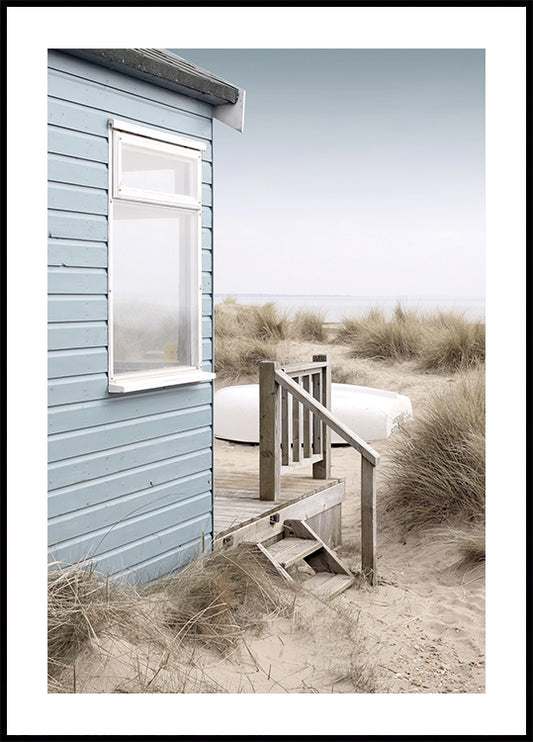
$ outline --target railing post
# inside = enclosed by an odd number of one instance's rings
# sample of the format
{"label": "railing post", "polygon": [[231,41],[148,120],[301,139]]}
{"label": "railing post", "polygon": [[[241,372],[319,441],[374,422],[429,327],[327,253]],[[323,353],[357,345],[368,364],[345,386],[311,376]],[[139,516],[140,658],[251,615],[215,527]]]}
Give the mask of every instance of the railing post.
{"label": "railing post", "polygon": [[362,556],[362,572],[364,577],[369,581],[371,585],[375,585],[377,581],[376,568],[376,467],[363,456],[361,458],[361,534]]}
{"label": "railing post", "polygon": [[[313,465],[313,477],[319,479],[328,479],[331,475],[331,429],[326,423],[322,423],[322,433],[321,437],[322,447],[322,460]],[[313,355],[313,362],[326,362],[327,364],[322,371],[322,381],[321,388],[323,397],[319,400],[327,409],[331,410],[331,367],[329,355]]]}
{"label": "railing post", "polygon": [[260,479],[259,496],[261,500],[275,501],[279,499],[281,486],[280,478],[281,450],[281,389],[275,378],[275,371],[279,364],[272,361],[264,361],[259,364],[259,392],[260,446],[259,475]]}

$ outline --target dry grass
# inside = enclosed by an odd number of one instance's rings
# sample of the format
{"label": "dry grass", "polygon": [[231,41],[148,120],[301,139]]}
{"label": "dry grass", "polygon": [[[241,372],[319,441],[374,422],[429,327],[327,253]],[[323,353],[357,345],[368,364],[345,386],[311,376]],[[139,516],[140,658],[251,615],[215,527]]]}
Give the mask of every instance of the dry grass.
{"label": "dry grass", "polygon": [[246,544],[227,551],[215,552],[191,563],[178,573],[165,577],[148,587],[148,593],[155,594],[162,591],[168,596],[164,613],[164,620],[176,639],[198,642],[225,655],[234,650],[242,640],[245,632],[260,633],[270,618],[281,613],[286,614],[294,609],[294,596],[281,585],[278,577],[270,571],[259,553],[253,546]]}
{"label": "dry grass", "polygon": [[378,360],[385,360],[402,361],[415,357],[420,351],[420,318],[414,313],[407,313],[398,307],[392,319],[386,319],[382,313],[376,310],[371,311],[360,319],[354,340],[351,346],[351,356],[356,357],[363,357]]}
{"label": "dry grass", "polygon": [[483,368],[463,373],[446,394],[436,395],[420,416],[399,434],[391,454],[391,462],[386,473],[388,488],[384,501],[385,512],[404,528],[416,530],[430,526],[448,526],[460,531],[472,541],[472,528],[476,527],[476,543],[480,543],[479,534],[484,522],[485,492],[485,386]]}
{"label": "dry grass", "polygon": [[374,360],[398,362],[417,358],[421,370],[447,373],[465,370],[483,363],[485,359],[485,324],[481,322],[471,322],[458,312],[438,312],[432,315],[424,315],[414,311],[406,310],[398,303],[391,318],[386,318],[381,310],[374,308],[360,318],[344,318],[335,338],[336,342],[350,346],[350,355],[355,358],[369,358]]}
{"label": "dry grass", "polygon": [[225,692],[192,660],[199,646],[226,655],[237,649],[250,633],[260,634],[269,619],[278,615],[290,615],[294,609],[295,593],[274,574],[252,547],[243,546],[220,553],[216,552],[191,563],[178,573],[166,576],[140,588],[108,578],[92,569],[80,566],[62,567],[56,563],[51,565],[48,588],[48,654],[49,692],[94,692],[96,675],[111,672],[112,677],[99,679],[109,692]]}
{"label": "dry grass", "polygon": [[277,360],[278,354],[276,343],[286,338],[289,333],[289,320],[272,302],[261,306],[240,305],[228,298],[225,302],[215,305],[215,371],[221,379],[228,381],[236,380],[240,377],[256,377],[258,373],[258,364],[264,360]]}
{"label": "dry grass", "polygon": [[449,312],[439,313],[426,321],[424,329],[424,340],[420,356],[420,365],[423,370],[450,372],[460,371],[484,363],[485,359],[485,324],[481,322],[470,322],[460,314]]}
{"label": "dry grass", "polygon": [[115,580],[111,580],[90,567],[66,566],[62,567],[56,563],[50,565],[48,581],[48,671],[52,684],[61,685],[60,678],[66,668],[71,666],[80,650],[89,641],[95,639],[104,632],[121,631],[138,638],[142,628],[142,617],[138,611],[139,601],[135,590]]}
{"label": "dry grass", "polygon": [[266,360],[278,360],[278,347],[272,342],[256,338],[240,337],[215,337],[215,371],[219,377],[225,381],[237,381],[243,377],[257,378],[259,363]]}
{"label": "dry grass", "polygon": [[291,324],[291,333],[294,338],[306,341],[326,342],[327,336],[325,326],[325,312],[320,310],[299,310],[295,315]]}

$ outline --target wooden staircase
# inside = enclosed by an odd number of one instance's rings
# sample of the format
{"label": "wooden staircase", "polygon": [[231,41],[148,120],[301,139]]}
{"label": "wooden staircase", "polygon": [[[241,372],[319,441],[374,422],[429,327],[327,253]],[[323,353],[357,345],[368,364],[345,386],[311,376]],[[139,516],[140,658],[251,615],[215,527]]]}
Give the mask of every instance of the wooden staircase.
{"label": "wooden staircase", "polygon": [[295,582],[292,577],[286,569],[302,559],[316,572],[302,584],[305,588],[311,591],[318,597],[325,600],[331,599],[351,586],[355,582],[355,577],[334,552],[320,538],[311,527],[301,520],[285,520],[284,525],[284,533],[281,539],[267,546],[262,543],[257,544],[258,548],[276,569],[287,581]]}

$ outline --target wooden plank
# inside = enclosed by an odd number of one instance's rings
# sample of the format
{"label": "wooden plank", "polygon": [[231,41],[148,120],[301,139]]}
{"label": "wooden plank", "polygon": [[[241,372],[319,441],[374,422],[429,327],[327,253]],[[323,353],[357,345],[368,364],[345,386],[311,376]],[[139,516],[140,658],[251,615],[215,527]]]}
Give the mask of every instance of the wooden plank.
{"label": "wooden plank", "polygon": [[321,543],[313,539],[284,537],[267,548],[268,552],[282,567],[286,568],[299,561],[321,548]]}
{"label": "wooden plank", "polygon": [[108,248],[106,242],[100,242],[78,241],[59,239],[50,239],[48,243],[48,266],[69,267],[106,268]]}
{"label": "wooden plank", "polygon": [[90,295],[107,295],[108,280],[106,268],[99,268],[83,267],[79,268],[61,267],[50,267],[48,270],[48,294],[60,294],[77,295],[81,294]]}
{"label": "wooden plank", "polygon": [[[303,457],[308,458],[312,455],[311,446],[311,418],[310,411],[304,406],[302,406],[303,428]],[[310,389],[310,377],[308,373],[302,376],[302,387],[309,395]]]}
{"label": "wooden plank", "polygon": [[[318,479],[328,479],[331,475],[331,430],[328,425],[323,422],[321,424],[322,461],[313,465],[313,476]],[[324,407],[331,411],[331,364],[329,355],[313,355],[313,362],[321,362],[325,364],[322,370],[321,398],[320,401]]]}
{"label": "wooden plank", "polygon": [[333,550],[328,547],[311,527],[301,519],[284,519],[284,528],[286,535],[293,536],[304,539],[313,539],[321,546],[320,550],[305,559],[316,572],[331,572],[339,574],[351,575],[351,571],[348,568],[340,559]]}
{"label": "wooden plank", "polygon": [[86,375],[96,373],[106,372],[108,365],[107,348],[90,348],[88,349],[81,349],[49,351],[48,356],[48,379],[72,376]]}
{"label": "wooden plank", "polygon": [[48,152],[65,156],[71,156],[79,159],[106,164],[108,161],[108,141],[107,137],[101,137],[62,129],[52,126],[48,126]]}
{"label": "wooden plank", "polygon": [[318,455],[313,455],[308,458],[302,460],[298,462],[294,462],[285,466],[281,466],[281,472],[283,476],[288,473],[302,468],[302,467],[314,464],[322,460],[322,454],[316,454]]}
{"label": "wooden plank", "polygon": [[365,578],[373,585],[377,583],[376,566],[376,473],[375,466],[364,458],[361,458],[361,539],[362,561],[362,571]]}
{"label": "wooden plank", "polygon": [[[114,530],[108,530],[109,536],[115,536],[109,543],[105,533],[100,535],[99,540],[95,537],[81,541],[74,540],[66,544],[54,545],[50,548],[51,556],[59,561],[76,563],[80,560],[93,560],[97,562],[99,571],[119,572],[127,565],[138,565],[171,550],[178,551],[179,547],[195,539],[200,539],[204,533],[210,533],[211,523],[210,513],[206,513],[184,522],[174,523],[168,527],[157,530],[148,531],[148,536],[140,537],[132,528],[123,534]],[[108,547],[110,543],[116,544],[113,548]],[[116,537],[123,535],[122,541]]]}
{"label": "wooden plank", "polygon": [[108,198],[107,191],[99,189],[82,186],[51,182],[48,187],[48,206],[52,209],[89,214],[107,215],[108,211]]}
{"label": "wooden plank", "polygon": [[101,320],[107,320],[108,316],[107,305],[107,297],[104,295],[50,295],[48,298],[48,320],[50,323],[61,322],[67,322],[71,323],[96,321]]}
{"label": "wooden plank", "polygon": [[103,347],[107,346],[108,336],[107,324],[104,320],[97,322],[62,322],[49,324],[48,329],[48,346],[49,350],[62,350],[74,348]]}
{"label": "wooden plank", "polygon": [[[48,123],[63,128],[104,137],[108,137],[108,123],[110,116],[107,110],[99,110],[80,103],[53,97],[48,98]],[[164,119],[166,127],[156,126],[162,132],[177,133],[182,125],[190,121],[190,113],[186,119],[181,112],[173,112],[154,103],[153,114],[160,112],[160,118]],[[207,149],[202,151],[202,157],[212,162],[212,151],[211,142],[204,137],[198,137],[194,134],[188,134],[187,138],[202,139]],[[110,91],[110,97],[115,96],[114,91]],[[141,120],[138,116],[135,124]]]}
{"label": "wooden plank", "polygon": [[[293,397],[292,412],[292,456],[295,463],[300,462],[302,458],[302,436],[303,432],[301,414],[300,416],[301,407],[300,403],[295,399]],[[296,383],[300,383],[300,377],[295,378]]]}
{"label": "wooden plank", "polygon": [[[317,415],[313,415],[312,452],[316,455],[322,453],[322,440],[321,436],[322,430],[322,424],[320,419]],[[314,399],[321,403],[322,397],[322,387],[321,389],[322,376],[321,372],[312,374],[312,391]]]}
{"label": "wooden plank", "polygon": [[96,505],[108,501],[111,492],[116,497],[127,495],[174,481],[195,473],[210,471],[212,450],[206,449],[141,466],[134,469],[109,475],[85,482],[78,482],[73,485],[50,492],[48,502],[48,511],[49,517],[63,514],[86,507]]}
{"label": "wooden plank", "polygon": [[[212,394],[210,382],[178,388],[171,388],[147,391],[132,395],[114,395],[109,398],[78,404],[73,404],[48,411],[48,433],[60,433],[129,420],[137,420],[141,417],[206,405],[210,405]],[[94,353],[96,355],[101,352],[97,349],[75,351],[53,351],[49,355],[80,356],[82,360]],[[67,372],[57,376],[70,376]],[[107,362],[107,352],[103,355]],[[86,375],[88,371],[81,372]]]}
{"label": "wooden plank", "polygon": [[354,584],[355,580],[355,576],[350,576],[338,574],[320,573],[310,577],[303,583],[303,587],[311,592],[317,597],[323,600],[330,600]]}
{"label": "wooden plank", "polygon": [[284,467],[288,466],[291,462],[290,438],[289,433],[289,405],[288,392],[285,390],[281,390],[281,443],[282,449],[281,462],[281,466]]}
{"label": "wooden plank", "polygon": [[[256,516],[247,521],[238,522],[238,514],[236,510],[235,501],[228,503],[235,520],[229,528],[222,530],[219,526],[219,519],[218,510],[220,497],[215,491],[215,548],[221,547],[223,538],[231,533],[234,545],[247,541],[252,542],[265,541],[268,537],[278,536],[284,532],[283,520],[287,518],[296,518],[305,520],[324,512],[344,501],[345,497],[345,481],[337,481],[326,486],[317,491],[287,502],[279,502],[269,507],[265,501],[261,501],[266,508],[260,516]],[[270,523],[270,515],[280,513],[280,521]]]}
{"label": "wooden plank", "polygon": [[302,375],[308,373],[315,372],[321,370],[324,366],[324,362],[314,362],[301,363],[297,363],[279,366],[288,376],[294,377]]}
{"label": "wooden plank", "polygon": [[49,96],[61,100],[66,100],[84,107],[103,111],[108,115],[143,123],[157,127],[164,126],[174,133],[179,133],[191,138],[211,139],[212,125],[210,118],[174,108],[164,107],[159,101],[153,101],[153,97],[157,94],[157,86],[150,85],[150,95],[145,98],[134,92],[127,92],[96,83],[91,80],[85,80],[61,73],[50,71],[48,85]]}
{"label": "wooden plank", "polygon": [[375,466],[379,463],[379,454],[373,449],[361,438],[354,433],[320,403],[315,400],[312,396],[281,371],[277,369],[275,375],[280,385],[288,389],[304,406],[309,408],[322,420],[326,422],[335,432],[360,453],[365,458]]}
{"label": "wooden plank", "polygon": [[[83,508],[51,518],[48,522],[48,533],[49,543],[57,543],[83,535],[97,529],[109,527],[130,517],[136,516],[157,510],[174,502],[184,502],[189,499],[201,497],[210,497],[209,474],[202,472],[156,487],[152,487],[123,497],[113,498],[92,507]],[[208,512],[210,503],[205,503],[204,512]]]}
{"label": "wooden plank", "polygon": [[265,556],[268,561],[284,579],[290,582],[294,582],[293,578],[289,574],[280,563],[273,559],[267,548],[266,548],[259,542],[257,546],[260,552]]}
{"label": "wooden plank", "polygon": [[108,233],[108,226],[107,217],[102,215],[82,214],[67,212],[49,210],[48,215],[48,231],[49,237],[79,240],[98,241],[107,241]]}
{"label": "wooden plank", "polygon": [[259,463],[260,499],[274,501],[279,500],[280,490],[280,472],[281,458],[280,453],[281,433],[280,429],[281,419],[281,390],[275,379],[277,362],[264,361],[259,364],[260,418],[260,459]]}
{"label": "wooden plank", "polygon": [[70,404],[85,401],[100,399],[107,395],[108,381],[107,374],[103,373],[92,374],[69,378],[63,378],[50,380],[48,384],[48,406],[52,407],[57,405]]}
{"label": "wooden plank", "polygon": [[107,164],[88,160],[79,159],[70,155],[65,155],[54,153],[49,153],[48,158],[48,180],[54,182],[67,183],[80,186],[86,186],[96,188],[100,188],[107,192],[108,184],[108,173]]}
{"label": "wooden plank", "polygon": [[48,482],[49,490],[70,486],[78,482],[89,481],[130,470],[196,451],[209,448],[211,440],[209,428],[201,428],[196,430],[182,432],[112,448],[52,462],[48,467]]}

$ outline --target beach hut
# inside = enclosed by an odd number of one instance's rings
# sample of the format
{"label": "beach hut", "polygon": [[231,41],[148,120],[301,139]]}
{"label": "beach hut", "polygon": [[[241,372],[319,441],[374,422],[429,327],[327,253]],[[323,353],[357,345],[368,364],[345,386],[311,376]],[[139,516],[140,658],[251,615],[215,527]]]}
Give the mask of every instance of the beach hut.
{"label": "beach hut", "polygon": [[69,564],[90,558],[102,571],[144,581],[176,568],[211,548],[213,537],[213,447],[212,146],[214,118],[243,131],[244,91],[164,49],[80,49],[48,52],[49,133],[49,219],[48,223],[49,289],[49,559]]}

